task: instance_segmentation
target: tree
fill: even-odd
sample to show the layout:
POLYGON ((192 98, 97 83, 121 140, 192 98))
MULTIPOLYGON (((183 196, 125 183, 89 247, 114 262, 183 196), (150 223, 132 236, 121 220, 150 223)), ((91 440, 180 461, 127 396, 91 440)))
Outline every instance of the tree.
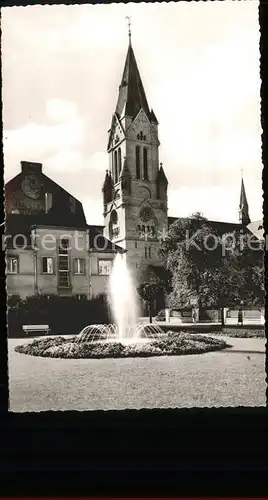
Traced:
POLYGON ((137 290, 141 298, 147 303, 149 312, 149 322, 152 323, 152 305, 153 301, 157 298, 158 294, 162 292, 162 287, 160 282, 144 282, 139 286, 137 290))
POLYGON ((169 297, 169 307, 181 307, 189 305, 191 296, 198 297, 200 307, 221 307, 223 319, 223 307, 241 304, 241 299, 248 306, 263 304, 264 300, 263 267, 263 255, 261 244, 248 233, 244 234, 238 232, 222 235, 200 214, 195 214, 188 219, 177 220, 171 226, 166 239, 161 243, 160 254, 165 261, 166 267, 172 272, 172 291, 169 297))
POLYGON ((219 242, 219 236, 202 215, 198 213, 193 215, 188 219, 179 219, 171 225, 170 229, 166 238, 161 244, 160 255, 164 261, 167 268, 172 274, 172 291, 169 297, 169 305, 172 307, 182 307, 189 303, 191 296, 198 296, 200 305, 206 301, 203 298, 203 290, 205 278, 213 275, 214 270, 219 266, 221 258, 221 254, 219 242))

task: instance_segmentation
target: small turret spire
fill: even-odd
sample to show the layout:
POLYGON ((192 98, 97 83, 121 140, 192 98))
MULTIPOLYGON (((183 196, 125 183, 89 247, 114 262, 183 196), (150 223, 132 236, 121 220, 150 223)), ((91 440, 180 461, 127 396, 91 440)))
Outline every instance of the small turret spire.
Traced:
POLYGON ((248 225, 251 221, 250 220, 248 206, 247 198, 243 179, 243 169, 241 172, 241 190, 240 194, 239 213, 239 217, 240 223, 244 225, 248 225))

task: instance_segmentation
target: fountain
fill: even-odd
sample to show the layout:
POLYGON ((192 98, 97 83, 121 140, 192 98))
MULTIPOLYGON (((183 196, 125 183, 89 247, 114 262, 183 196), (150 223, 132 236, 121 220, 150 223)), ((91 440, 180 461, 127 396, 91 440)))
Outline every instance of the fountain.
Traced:
POLYGON ((120 342, 124 344, 145 342, 150 341, 157 340, 165 334, 158 325, 149 324, 142 323, 138 321, 139 313, 137 293, 134 286, 131 275, 127 266, 124 256, 118 253, 115 258, 111 275, 109 281, 109 296, 111 309, 115 324, 105 325, 88 325, 77 335, 76 342, 92 342, 97 341, 116 342, 120 342))
POLYGON ((136 291, 124 259, 118 254, 115 259, 112 273, 109 281, 110 303, 115 323, 107 325, 99 324, 86 326, 77 336, 70 339, 57 336, 38 339, 20 346, 15 347, 16 352, 37 356, 65 358, 83 358, 87 359, 120 358, 177 355, 195 354, 224 349, 228 346, 224 340, 204 337, 200 335, 194 336, 190 333, 183 332, 177 333, 170 331, 165 334, 157 324, 145 324, 138 321, 138 311, 136 291))

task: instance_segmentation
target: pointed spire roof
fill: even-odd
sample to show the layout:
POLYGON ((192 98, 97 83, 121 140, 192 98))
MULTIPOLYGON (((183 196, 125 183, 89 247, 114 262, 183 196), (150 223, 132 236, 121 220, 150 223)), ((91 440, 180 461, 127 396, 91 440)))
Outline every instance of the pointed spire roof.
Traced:
POLYGON ((123 73, 120 86, 119 87, 119 94, 116 109, 116 114, 121 118, 123 111, 126 116, 134 118, 142 107, 150 120, 152 119, 146 96, 140 75, 134 53, 131 42, 131 38, 129 38, 129 44, 123 73))
POLYGON ((248 203, 245 188, 243 178, 242 176, 241 183, 241 188, 240 199, 239 208, 240 216, 240 220, 242 224, 247 225, 251 222, 249 216, 248 207, 248 203))
POLYGON ((248 204, 246 194, 243 178, 242 176, 241 182, 241 186, 240 201, 239 207, 241 211, 246 208, 247 210, 248 208, 248 204))
POLYGON ((164 164, 160 163, 160 167, 158 171, 157 176, 156 182, 159 184, 162 184, 167 185, 168 183, 168 181, 164 172, 163 165, 164 164))

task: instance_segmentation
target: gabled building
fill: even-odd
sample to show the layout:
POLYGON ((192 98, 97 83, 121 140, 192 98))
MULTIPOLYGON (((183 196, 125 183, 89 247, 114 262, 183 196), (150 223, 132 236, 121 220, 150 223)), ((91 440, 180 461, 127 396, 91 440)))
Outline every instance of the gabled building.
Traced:
POLYGON ((41 164, 22 161, 21 166, 21 173, 9 181, 5 187, 6 229, 6 274, 7 294, 12 295, 18 295, 23 299, 34 294, 53 295, 74 295, 80 298, 89 298, 106 292, 107 281, 115 254, 124 251, 103 236, 101 226, 91 226, 87 224, 82 205, 79 201, 43 173, 41 164))

